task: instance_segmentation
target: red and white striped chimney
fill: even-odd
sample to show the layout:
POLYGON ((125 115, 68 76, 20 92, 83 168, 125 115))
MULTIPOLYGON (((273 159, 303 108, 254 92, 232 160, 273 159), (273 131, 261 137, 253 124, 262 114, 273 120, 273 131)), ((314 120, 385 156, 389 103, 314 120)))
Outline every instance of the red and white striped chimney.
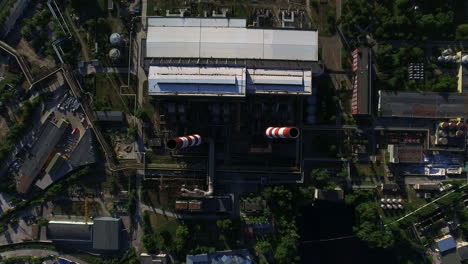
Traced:
POLYGON ((268 127, 265 132, 266 137, 270 139, 280 139, 278 138, 287 139, 294 139, 298 137, 300 133, 298 128, 294 127, 268 127))
POLYGON ((187 147, 191 147, 200 145, 202 143, 202 139, 200 135, 196 134, 192 135, 190 135, 186 136, 178 137, 168 140, 166 144, 167 147, 172 150, 185 148, 187 147))

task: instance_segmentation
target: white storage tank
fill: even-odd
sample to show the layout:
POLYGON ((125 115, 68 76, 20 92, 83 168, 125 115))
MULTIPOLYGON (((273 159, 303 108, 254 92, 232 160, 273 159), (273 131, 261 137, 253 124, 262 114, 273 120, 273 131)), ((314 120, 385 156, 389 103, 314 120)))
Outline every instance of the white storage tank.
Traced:
POLYGON ((117 46, 121 44, 122 40, 121 35, 118 33, 112 33, 110 37, 109 36, 109 40, 111 44, 112 45, 117 46))
POLYGON ((121 55, 121 54, 120 50, 119 50, 115 48, 114 48, 109 51, 109 57, 110 59, 115 61, 120 59, 121 55))

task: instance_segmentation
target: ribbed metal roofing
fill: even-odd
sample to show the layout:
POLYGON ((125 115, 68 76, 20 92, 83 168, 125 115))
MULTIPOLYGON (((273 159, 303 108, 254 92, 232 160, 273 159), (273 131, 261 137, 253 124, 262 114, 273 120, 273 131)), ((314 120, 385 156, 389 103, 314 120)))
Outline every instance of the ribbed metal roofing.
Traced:
POLYGON ((148 28, 146 47, 146 56, 162 58, 170 57, 175 58, 225 58, 279 60, 318 61, 318 36, 317 31, 270 29, 218 27, 168 26, 157 26, 148 28))
POLYGON ((228 18, 185 18, 163 17, 158 17, 156 18, 148 18, 148 26, 151 27, 232 27, 245 28, 247 25, 246 19, 228 18))
POLYGON ((213 96, 217 95, 232 96, 245 96, 246 90, 250 93, 267 93, 290 94, 311 94, 312 90, 312 70, 283 70, 261 69, 247 69, 243 67, 192 67, 160 66, 151 66, 149 71, 148 82, 148 90, 150 95, 184 95, 213 96))
POLYGON ((188 95, 215 95, 238 96, 245 96, 245 68, 241 67, 237 68, 217 67, 150 67, 148 79, 148 88, 149 94, 175 94, 173 93, 188 95))
POLYGON ((47 238, 51 240, 57 240, 80 241, 91 241, 92 234, 91 229, 93 225, 92 223, 86 224, 84 222, 64 221, 49 221, 47 228, 47 238))
POLYGON ((104 217, 94 218, 93 233, 93 249, 110 250, 118 250, 120 243, 120 219, 118 218, 104 217))

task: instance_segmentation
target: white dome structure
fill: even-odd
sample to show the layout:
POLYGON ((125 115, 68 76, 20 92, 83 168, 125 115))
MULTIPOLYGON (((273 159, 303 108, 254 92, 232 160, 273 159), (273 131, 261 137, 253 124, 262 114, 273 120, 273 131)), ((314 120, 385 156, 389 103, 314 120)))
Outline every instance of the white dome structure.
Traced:
POLYGON ((118 33, 112 33, 109 39, 111 44, 112 45, 116 45, 114 46, 120 45, 120 44, 122 40, 121 35, 118 33))
POLYGON ((443 63, 446 62, 445 57, 443 56, 439 56, 437 59, 439 63, 443 63))
POLYGON ((452 50, 450 49, 445 49, 442 53, 443 56, 446 56, 452 54, 452 50))
POLYGON ((120 59, 121 55, 121 54, 120 50, 119 50, 115 48, 111 49, 109 52, 109 56, 112 60, 116 60, 120 59))
POLYGON ((462 63, 464 64, 468 64, 468 55, 464 55, 462 58, 462 63))

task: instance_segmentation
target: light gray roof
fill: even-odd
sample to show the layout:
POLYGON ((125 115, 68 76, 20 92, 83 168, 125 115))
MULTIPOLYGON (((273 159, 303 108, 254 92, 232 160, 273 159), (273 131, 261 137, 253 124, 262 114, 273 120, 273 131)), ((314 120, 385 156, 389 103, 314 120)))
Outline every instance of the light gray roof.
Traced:
POLYGON ((148 93, 154 95, 175 94, 173 93, 188 95, 218 95, 220 94, 234 96, 245 96, 245 67, 239 67, 166 67, 162 66, 160 67, 150 67, 148 78, 148 93))
POLYGON ((110 250, 118 250, 120 243, 120 218, 104 217, 99 217, 94 219, 93 232, 93 249, 110 250))
POLYGON ((148 23, 147 23, 149 27, 233 27, 244 28, 248 25, 246 19, 230 18, 185 18, 163 17, 158 17, 154 18, 148 18, 148 23))
POLYGON ((295 30, 221 27, 165 26, 156 26, 154 27, 149 27, 146 42, 146 57, 152 57, 163 58, 167 57, 180 58, 225 58, 279 60, 287 60, 318 61, 318 36, 317 31, 305 30, 295 30))
POLYGON ((213 96, 217 95, 230 96, 245 96, 246 90, 250 93, 260 93, 311 94, 312 90, 312 70, 285 70, 271 69, 236 67, 213 67, 191 66, 150 66, 148 78, 148 93, 151 95, 182 95, 213 96))

